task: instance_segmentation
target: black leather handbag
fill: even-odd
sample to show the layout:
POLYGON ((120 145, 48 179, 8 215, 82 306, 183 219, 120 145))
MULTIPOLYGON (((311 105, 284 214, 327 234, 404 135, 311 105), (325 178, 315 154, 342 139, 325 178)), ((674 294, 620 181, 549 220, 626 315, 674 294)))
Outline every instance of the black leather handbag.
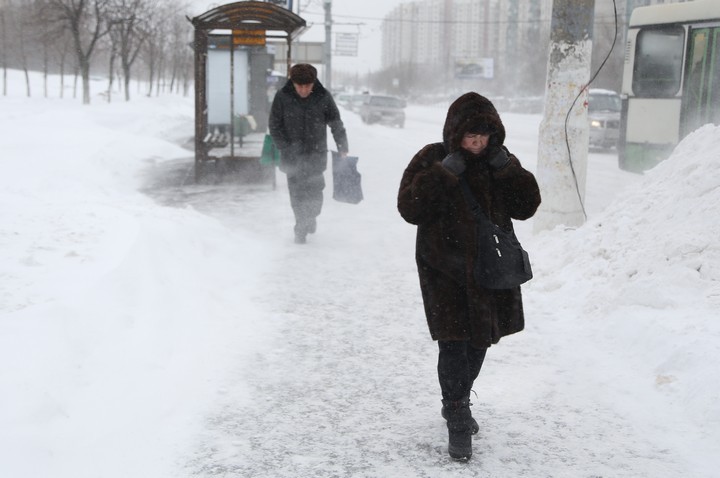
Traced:
POLYGON ((474 278, 480 286, 489 289, 509 289, 517 287, 530 280, 533 276, 528 254, 522 247, 511 226, 510 232, 505 230, 495 224, 487 217, 474 197, 465 179, 460 177, 461 188, 466 201, 475 219, 476 225, 477 248, 474 271, 474 278))

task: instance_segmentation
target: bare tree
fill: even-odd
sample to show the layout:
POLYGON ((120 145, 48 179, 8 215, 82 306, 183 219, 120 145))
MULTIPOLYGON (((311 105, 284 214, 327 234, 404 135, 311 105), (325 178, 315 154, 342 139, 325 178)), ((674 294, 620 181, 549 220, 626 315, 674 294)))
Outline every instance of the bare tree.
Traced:
POLYGON ((143 49, 143 56, 148 72, 148 88, 147 95, 152 97, 152 91, 156 78, 159 74, 163 48, 164 26, 162 21, 157 21, 160 14, 160 10, 155 10, 148 26, 146 40, 143 49))
POLYGON ((105 16, 106 10, 110 0, 48 0, 49 4, 53 7, 59 21, 71 32, 83 85, 83 104, 90 104, 90 64, 99 40, 108 33, 108 27, 105 16))
POLYGON ((31 87, 28 66, 27 44, 28 40, 26 31, 30 20, 28 17, 28 10, 21 7, 18 9, 16 21, 13 23, 14 29, 14 34, 19 41, 19 51, 20 59, 26 82, 26 93, 28 97, 31 97, 31 87))
POLYGON ((110 28, 109 36, 110 40, 109 45, 110 50, 108 60, 109 67, 108 70, 108 78, 107 99, 108 103, 112 101, 112 94, 113 84, 115 77, 115 65, 118 54, 118 47, 119 43, 117 30, 113 27, 110 28))
POLYGON ((184 89, 186 95, 192 80, 192 52, 189 47, 191 28, 183 14, 187 9, 185 0, 0 0, 0 67, 3 71, 3 94, 7 95, 12 85, 8 84, 9 69, 16 68, 25 71, 25 85, 30 95, 30 70, 43 71, 45 97, 49 94, 48 85, 52 73, 60 73, 60 97, 64 96, 67 80, 65 75, 71 72, 75 75, 73 89, 75 98, 82 94, 83 104, 91 103, 90 71, 100 62, 108 62, 109 93, 122 83, 126 100, 130 100, 132 75, 148 75, 142 86, 150 97, 167 90, 174 92, 184 89))
POLYGON ((167 64, 170 53, 176 46, 173 41, 173 19, 178 18, 178 13, 186 9, 186 2, 175 2, 168 0, 157 0, 156 7, 149 11, 147 37, 143 50, 143 56, 148 72, 148 96, 152 96, 154 84, 156 88, 156 94, 160 94, 162 81, 164 77, 164 70, 167 64))
POLYGON ((65 82, 65 70, 67 57, 70 50, 71 40, 64 30, 58 37, 58 41, 54 42, 53 45, 57 53, 58 64, 60 80, 60 98, 64 98, 65 82))
POLYGON ((130 92, 131 70, 148 36, 149 28, 149 23, 155 3, 147 0, 111 0, 109 18, 112 25, 111 30, 112 43, 116 46, 121 64, 124 81, 124 89, 126 102, 130 100, 130 92))
POLYGON ((0 37, 2 41, 2 54, 4 85, 4 91, 7 95, 7 70, 10 68, 22 68, 25 74, 27 95, 30 96, 30 87, 28 66, 28 50, 33 51, 27 44, 28 40, 28 35, 26 30, 30 22, 30 9, 27 5, 9 0, 0 0, 0 26, 2 30, 0 37))
POLYGON ((42 47, 43 82, 43 93, 45 98, 49 97, 48 96, 48 91, 49 57, 49 47, 50 49, 48 38, 46 35, 42 35, 41 43, 42 47))
MULTIPOLYGON (((32 7, 32 25, 31 32, 40 32, 40 34, 31 36, 36 44, 39 46, 42 54, 42 64, 44 97, 48 97, 48 83, 50 71, 50 67, 51 51, 53 47, 63 35, 63 30, 52 20, 52 13, 47 0, 33 0, 32 7)), ((33 50, 38 51, 35 47, 33 50)))
POLYGON ((170 27, 169 46, 171 54, 170 79, 170 91, 180 91, 180 87, 186 88, 192 71, 192 64, 193 60, 192 51, 190 47, 191 39, 190 35, 192 31, 186 19, 180 16, 176 15, 170 19, 170 27))

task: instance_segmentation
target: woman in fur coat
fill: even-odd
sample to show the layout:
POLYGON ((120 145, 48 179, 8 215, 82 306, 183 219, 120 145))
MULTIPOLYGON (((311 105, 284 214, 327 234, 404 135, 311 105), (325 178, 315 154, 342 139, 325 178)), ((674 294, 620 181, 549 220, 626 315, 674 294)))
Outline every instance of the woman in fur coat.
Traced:
POLYGON ((477 93, 471 92, 458 97, 449 108, 443 130, 443 142, 426 145, 413 158, 403 174, 398 195, 398 210, 406 221, 417 226, 416 258, 424 307, 430 335, 439 344, 438 375, 442 396, 442 415, 446 419, 449 433, 449 455, 455 459, 468 460, 472 453, 472 435, 480 428, 471 415, 469 398, 472 386, 480 371, 488 347, 497 343, 501 337, 521 331, 525 325, 520 287, 500 290, 484 289, 476 283, 473 274, 476 247, 475 222, 459 185, 459 176, 465 177, 471 191, 485 213, 495 224, 508 229, 512 227, 512 219, 523 220, 532 217, 541 202, 538 185, 533 174, 523 168, 518 159, 504 147, 505 130, 499 115, 491 102, 477 93))

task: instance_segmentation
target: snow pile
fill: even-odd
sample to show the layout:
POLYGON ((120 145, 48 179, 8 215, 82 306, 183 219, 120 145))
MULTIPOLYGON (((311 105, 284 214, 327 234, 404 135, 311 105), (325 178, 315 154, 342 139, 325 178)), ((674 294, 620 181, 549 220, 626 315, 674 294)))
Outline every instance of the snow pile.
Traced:
POLYGON ((192 99, 170 96, 109 104, 98 101, 86 107, 71 99, 28 99, 14 95, 4 98, 0 125, 4 172, 0 177, 0 251, 0 363, 0 467, 4 476, 116 476, 106 469, 115 468, 125 476, 163 476, 194 430, 202 425, 202 410, 258 336, 272 336, 250 298, 269 252, 247 233, 229 229, 216 220, 192 210, 161 207, 138 190, 144 165, 192 155, 176 143, 192 134, 192 99))
MULTIPOLYGON (((575 313, 568 319, 579 324, 579 334, 587 335, 588 340, 646 376, 648 386, 654 386, 656 391, 668 394, 671 403, 687 405, 684 409, 696 424, 720 423, 720 377, 708 367, 708 357, 717 357, 720 350, 720 241, 720 216, 716 213, 720 200, 720 163, 716 160, 720 147, 720 127, 706 125, 685 138, 677 147, 670 158, 649 172, 637 186, 623 193, 601 214, 577 230, 569 231, 556 230, 539 236, 531 246, 535 251, 536 278, 528 288, 534 300, 543 300, 547 314, 575 313)), ((579 356, 586 352, 581 348, 575 351, 579 356)))

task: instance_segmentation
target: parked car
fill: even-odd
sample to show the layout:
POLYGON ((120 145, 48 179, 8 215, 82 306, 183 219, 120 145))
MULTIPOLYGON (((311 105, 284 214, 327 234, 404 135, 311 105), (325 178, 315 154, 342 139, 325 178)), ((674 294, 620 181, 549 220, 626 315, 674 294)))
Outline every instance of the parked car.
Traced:
POLYGON ((342 107, 346 109, 350 109, 352 100, 354 95, 347 93, 340 93, 334 96, 337 105, 342 107))
POLYGON ((589 143, 591 148, 605 150, 617 147, 619 135, 622 102, 619 94, 612 90, 598 89, 589 89, 588 117, 590 122, 589 135, 589 143))
POLYGON ((367 97, 362 103, 359 108, 359 114, 363 122, 368 123, 378 123, 387 124, 403 128, 405 123, 405 114, 404 109, 407 103, 402 99, 394 96, 372 95, 366 95, 367 97))
POLYGON ((369 93, 363 93, 361 94, 357 94, 353 95, 349 103, 349 109, 355 113, 359 113, 360 107, 365 102, 370 98, 369 93))

